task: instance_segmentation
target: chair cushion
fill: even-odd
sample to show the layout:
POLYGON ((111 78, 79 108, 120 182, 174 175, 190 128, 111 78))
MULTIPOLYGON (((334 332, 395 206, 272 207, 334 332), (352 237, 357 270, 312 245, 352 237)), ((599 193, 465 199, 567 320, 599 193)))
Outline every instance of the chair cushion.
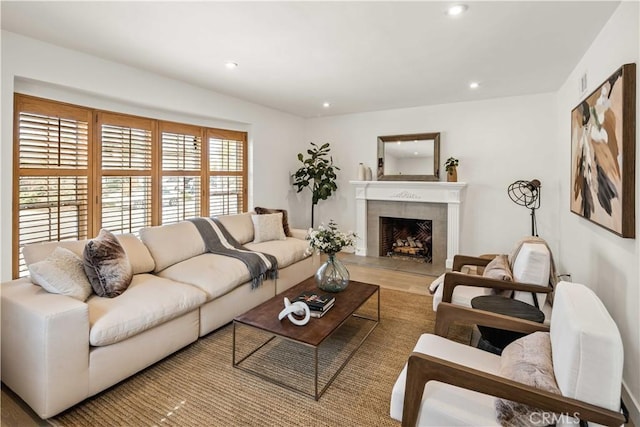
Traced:
POLYGON ((556 287, 553 312, 551 323, 551 344, 555 378, 563 395, 616 411, 620 409, 620 402, 623 362, 623 344, 618 328, 601 301, 592 290, 581 284, 562 281, 556 287))
MULTIPOLYGON (((418 426, 466 426, 470 425, 499 426, 495 416, 494 397, 442 383, 431 381, 426 384, 422 402, 422 407, 418 417, 418 426), (460 407, 460 402, 464 402, 464 407, 460 407)), ((423 334, 419 339, 413 351, 423 353, 456 363, 487 372, 497 374, 500 363, 500 356, 490 353, 431 334, 423 334)), ((390 416, 401 422, 403 409, 407 367, 406 363, 393 388, 391 397, 390 416)))
POLYGON ((88 299, 90 328, 89 339, 92 346, 103 346, 119 342, 188 312, 198 307, 205 302, 206 297, 204 293, 192 286, 180 283, 148 274, 140 274, 134 276, 131 284, 127 290, 116 298, 104 298, 94 295, 88 299))
MULTIPOLYGON (((512 260, 512 271, 514 280, 518 282, 542 286, 545 287, 549 286, 549 280, 551 265, 551 255, 546 245, 542 243, 523 243, 514 260, 512 260)), ((532 305, 534 305, 532 293, 518 291, 514 293, 514 298, 532 305)), ((537 294, 538 306, 543 307, 547 298, 547 294, 537 294)))
MULTIPOLYGON (((540 389, 554 393, 561 394, 555 380, 551 355, 551 346, 549 333, 543 332, 536 332, 518 339, 505 347, 501 356, 499 373, 506 378, 540 389)), ((498 420, 502 426, 548 425, 543 421, 548 420, 551 414, 544 415, 545 411, 517 402, 505 399, 496 398, 496 411, 498 420)), ((558 419, 558 415, 553 419, 558 419)))
MULTIPOLYGON (((491 289, 482 287, 468 286, 459 285, 455 287, 452 297, 452 303, 456 305, 467 307, 471 307, 471 300, 478 296, 487 295, 491 294, 491 289)), ((433 310, 436 311, 440 302, 442 302, 444 285, 438 286, 433 296, 433 310)))

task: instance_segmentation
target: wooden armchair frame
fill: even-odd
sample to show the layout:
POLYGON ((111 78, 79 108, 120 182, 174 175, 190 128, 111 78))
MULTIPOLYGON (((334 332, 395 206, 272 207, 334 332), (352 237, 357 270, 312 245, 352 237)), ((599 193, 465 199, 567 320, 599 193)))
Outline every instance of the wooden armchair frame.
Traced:
POLYGON ((445 274, 443 286, 443 293, 442 302, 452 303, 453 293, 456 286, 468 286, 488 288, 492 288, 498 290, 506 290, 521 291, 537 293, 550 293, 553 289, 549 287, 545 287, 517 282, 504 281, 471 274, 466 274, 459 272, 463 265, 486 266, 492 259, 480 257, 475 257, 455 254, 452 271, 445 274))
MULTIPOLYGON (((620 426, 626 421, 623 414, 560 395, 541 390, 521 383, 418 352, 413 352, 409 358, 408 362, 402 421, 402 426, 407 427, 416 425, 424 391, 425 384, 430 381, 438 381, 482 393, 526 404, 546 411, 571 415, 585 421, 592 421, 603 425, 620 426)), ((525 333, 531 333, 537 331, 548 331, 550 327, 538 323, 445 303, 440 303, 436 323, 436 334, 444 337, 454 322, 471 323, 525 333)))

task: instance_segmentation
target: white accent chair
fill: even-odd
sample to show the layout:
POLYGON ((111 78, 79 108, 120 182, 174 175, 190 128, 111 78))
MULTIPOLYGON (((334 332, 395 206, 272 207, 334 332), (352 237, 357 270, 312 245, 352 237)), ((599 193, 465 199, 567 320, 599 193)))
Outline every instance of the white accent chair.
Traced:
POLYGON ((552 302, 548 295, 553 289, 549 286, 550 276, 554 274, 552 270, 552 255, 543 239, 538 242, 527 242, 523 243, 516 255, 511 261, 513 281, 506 281, 488 278, 476 273, 462 273, 463 269, 470 267, 482 270, 492 260, 492 256, 475 257, 460 255, 454 256, 453 271, 445 274, 443 283, 439 286, 434 295, 433 302, 433 310, 437 311, 440 302, 447 302, 466 307, 471 307, 471 301, 474 297, 490 294, 492 289, 497 291, 504 290, 514 290, 513 298, 535 306, 533 295, 535 293, 539 308, 545 315, 545 324, 549 323, 551 318, 552 302))
MULTIPOLYGON (((478 310, 442 303, 437 313, 436 334, 425 334, 421 336, 392 390, 390 410, 391 417, 402 422, 402 426, 452 426, 471 425, 498 426, 495 408, 495 397, 523 403, 550 412, 570 414, 582 420, 605 425, 622 425, 625 420, 620 411, 620 404, 623 358, 623 346, 617 326, 598 297, 584 285, 560 281, 556 289, 553 317, 549 326, 478 310), (555 380, 562 394, 555 394, 502 377, 498 374, 502 357, 445 338, 451 323, 460 321, 528 333, 539 331, 550 331, 551 353, 555 380)), ((572 417, 567 423, 577 423, 572 417)))

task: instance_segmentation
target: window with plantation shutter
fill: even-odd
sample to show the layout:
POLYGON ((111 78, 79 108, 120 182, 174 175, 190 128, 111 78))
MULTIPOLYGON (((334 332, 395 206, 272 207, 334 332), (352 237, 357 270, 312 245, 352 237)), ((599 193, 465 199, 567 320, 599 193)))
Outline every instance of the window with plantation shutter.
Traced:
POLYGON ((246 145, 246 133, 217 130, 209 130, 208 134, 209 164, 209 212, 211 216, 227 214, 234 214, 246 211, 247 206, 246 193, 247 168, 246 145))
POLYGON ((247 209, 247 135, 243 132, 208 128, 98 110, 14 93, 14 122, 12 272, 14 278, 29 275, 21 250, 27 244, 52 241, 89 239, 96 236, 102 227, 114 233, 138 233, 141 227, 173 223, 193 217, 241 213, 247 209))
POLYGON ((101 211, 100 226, 114 233, 137 233, 140 228, 152 225, 152 162, 153 124, 152 120, 99 112, 98 119, 100 138, 101 211))
POLYGON ((189 218, 202 216, 202 158, 203 154, 202 145, 202 128, 162 122, 161 127, 162 170, 161 193, 161 223, 165 224, 178 222, 189 218))
POLYGON ((57 103, 16 95, 15 100, 15 110, 16 116, 14 132, 15 147, 14 154, 14 174, 16 182, 14 188, 13 277, 28 275, 21 249, 27 244, 52 241, 85 239, 90 229, 88 225, 90 192, 88 181, 90 150, 89 139, 91 132, 91 113, 84 109, 57 103))

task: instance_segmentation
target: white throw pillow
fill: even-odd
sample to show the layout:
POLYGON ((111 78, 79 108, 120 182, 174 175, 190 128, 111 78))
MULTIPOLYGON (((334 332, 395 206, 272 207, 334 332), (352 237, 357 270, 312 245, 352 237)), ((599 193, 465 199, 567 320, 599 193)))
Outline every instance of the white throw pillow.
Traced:
POLYGON ((84 302, 92 293, 92 287, 84 271, 82 259, 71 251, 61 247, 57 247, 46 259, 29 265, 28 267, 31 277, 33 283, 39 285, 47 291, 51 293, 66 295, 77 299, 84 302))
POLYGON ((277 213, 273 214, 251 215, 254 227, 254 239, 253 243, 257 243, 275 240, 286 240, 286 236, 283 228, 282 219, 283 213, 277 213))

